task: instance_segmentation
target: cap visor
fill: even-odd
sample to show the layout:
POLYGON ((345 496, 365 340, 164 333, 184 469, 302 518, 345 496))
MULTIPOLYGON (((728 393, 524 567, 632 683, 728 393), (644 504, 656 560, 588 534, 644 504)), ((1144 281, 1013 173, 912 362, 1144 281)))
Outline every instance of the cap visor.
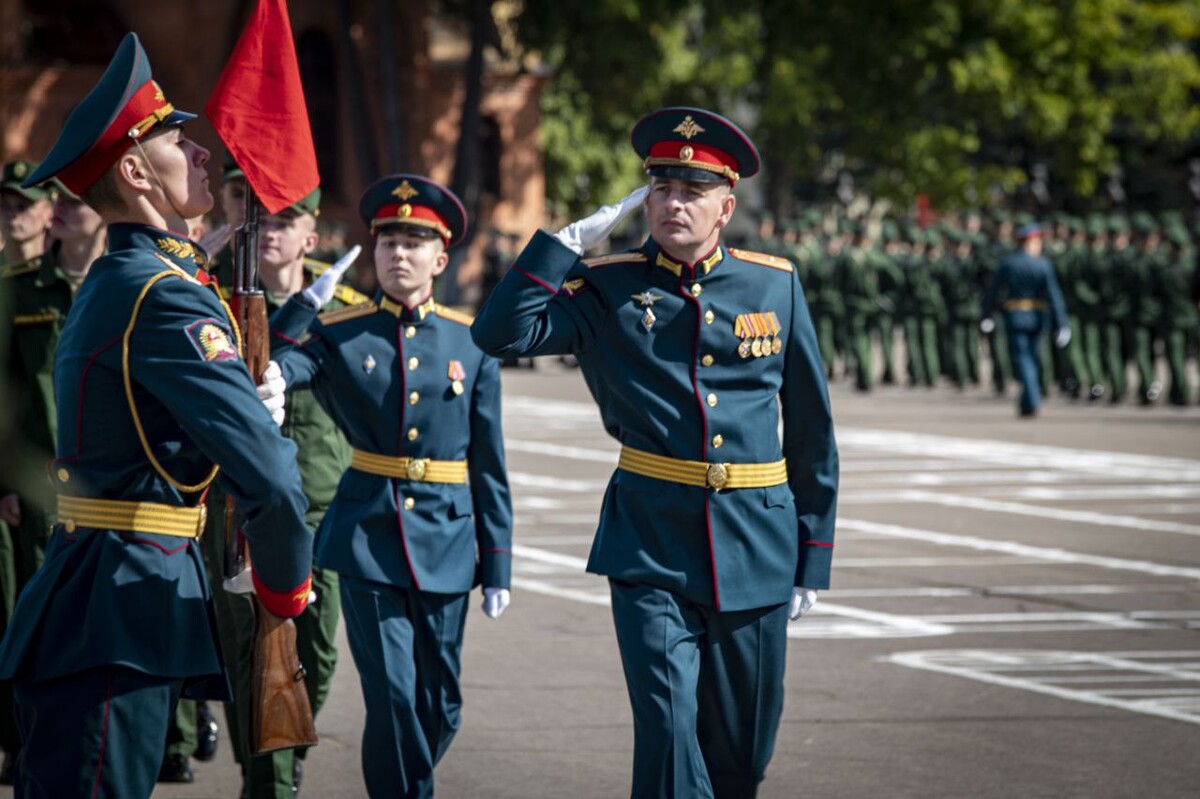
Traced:
POLYGON ((719 174, 705 170, 679 166, 657 166, 648 170, 647 174, 653 177, 682 180, 690 182, 703 183, 718 183, 727 182, 726 178, 719 174))

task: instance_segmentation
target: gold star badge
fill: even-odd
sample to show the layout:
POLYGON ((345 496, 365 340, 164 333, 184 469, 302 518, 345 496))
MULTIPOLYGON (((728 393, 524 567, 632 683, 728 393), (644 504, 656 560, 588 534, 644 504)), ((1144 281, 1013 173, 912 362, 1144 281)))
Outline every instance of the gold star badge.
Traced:
POLYGON ((647 290, 637 294, 631 295, 634 300, 639 302, 642 307, 651 307, 654 303, 662 298, 661 296, 655 294, 649 290, 647 290))
POLYGON ((673 130, 689 140, 697 134, 706 130, 697 124, 689 113, 680 124, 673 130))
POLYGON ((410 184, 408 180, 405 180, 390 193, 403 201, 407 201, 418 194, 418 191, 410 184))

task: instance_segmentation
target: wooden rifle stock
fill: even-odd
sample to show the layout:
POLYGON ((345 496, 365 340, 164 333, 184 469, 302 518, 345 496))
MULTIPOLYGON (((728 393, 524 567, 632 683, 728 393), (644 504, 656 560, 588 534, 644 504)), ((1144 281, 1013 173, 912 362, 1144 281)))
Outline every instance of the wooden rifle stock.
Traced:
MULTIPOLYGON (((255 631, 251 659, 250 751, 254 754, 317 744, 315 725, 304 679, 305 670, 297 655, 295 622, 269 613, 255 596, 255 631)), ((258 288, 258 219, 260 205, 252 189, 247 185, 246 204, 246 221, 235 237, 234 285, 231 300, 231 308, 242 337, 244 359, 255 382, 260 384, 269 360, 269 328, 265 294, 258 288)), ((242 567, 252 565, 249 549, 244 550, 237 531, 240 527, 232 498, 227 498, 226 518, 232 522, 226 530, 226 572, 236 574, 242 567)))

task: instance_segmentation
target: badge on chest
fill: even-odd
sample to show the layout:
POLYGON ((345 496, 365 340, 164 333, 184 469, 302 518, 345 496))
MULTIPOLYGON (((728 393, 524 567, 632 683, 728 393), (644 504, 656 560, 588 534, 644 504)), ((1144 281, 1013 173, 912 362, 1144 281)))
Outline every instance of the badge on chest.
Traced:
POLYGON ((757 312, 737 315, 734 325, 734 334, 740 341, 737 350, 740 357, 744 359, 753 356, 757 358, 780 353, 782 349, 781 326, 775 312, 757 312))
POLYGON ((640 319, 640 324, 647 333, 651 331, 657 319, 652 307, 654 303, 663 298, 649 290, 631 296, 645 310, 640 319))

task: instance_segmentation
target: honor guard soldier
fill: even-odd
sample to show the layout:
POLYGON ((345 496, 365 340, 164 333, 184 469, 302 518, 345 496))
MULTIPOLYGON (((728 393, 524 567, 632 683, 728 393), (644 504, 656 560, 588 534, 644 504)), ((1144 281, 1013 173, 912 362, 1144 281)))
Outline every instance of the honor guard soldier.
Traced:
POLYGON ((1055 345, 1061 349, 1069 343, 1071 334, 1061 293, 1051 265, 1042 256, 1042 235, 1039 225, 1029 224, 1017 229, 1016 236, 1020 249, 1001 262, 985 293, 981 329, 986 335, 994 332, 995 324, 991 317, 998 307, 1003 311, 1009 351, 1015 376, 1023 384, 1019 400, 1019 412, 1022 417, 1036 417, 1041 400, 1041 391, 1038 358, 1040 339, 1046 329, 1047 315, 1055 333, 1055 345))
POLYGON ((109 253, 96 261, 78 293, 59 341, 54 376, 58 407, 56 456, 49 469, 58 496, 57 521, 42 566, 25 588, 0 648, 0 680, 13 681, 23 746, 16 770, 18 797, 148 797, 159 772, 168 717, 179 696, 227 700, 228 690, 217 642, 209 587, 196 538, 203 529, 202 496, 220 475, 222 488, 237 498, 256 557, 255 585, 263 606, 277 616, 293 617, 305 608, 310 593, 311 543, 293 445, 277 429, 283 400, 278 378, 257 391, 239 352, 234 324, 203 269, 206 254, 185 237, 186 220, 208 211, 213 203, 204 169, 209 153, 186 137, 180 125, 194 116, 176 110, 153 79, 145 52, 133 33, 127 35, 98 83, 70 114, 51 152, 22 185, 37 186, 56 176, 107 221, 109 253))
POLYGON ((502 439, 499 365, 473 345, 469 331, 472 318, 433 302, 433 280, 448 266, 448 248, 461 239, 468 220, 458 199, 445 187, 417 175, 391 175, 369 186, 359 202, 360 215, 375 239, 374 259, 381 290, 374 301, 320 315, 307 340, 280 358, 291 387, 309 386, 351 443, 351 461, 317 534, 317 565, 338 572, 347 633, 367 708, 361 755, 366 786, 371 797, 432 797, 434 767, 447 750, 460 724, 460 655, 469 591, 482 582, 485 613, 495 619, 509 602, 512 518, 502 439))
POLYGON ((650 185, 551 236, 537 232, 485 305, 471 332, 482 349, 500 358, 574 352, 608 430, 623 446, 607 491, 587 570, 609 577, 616 631, 634 718, 633 797, 754 797, 772 753, 782 710, 787 620, 802 615, 829 584, 838 475, 838 459, 822 361, 801 285, 790 261, 778 257, 725 247, 719 240, 736 207, 733 186, 759 169, 757 149, 736 125, 715 113, 693 108, 665 108, 641 119, 631 137, 651 179, 650 185), (582 259, 582 252, 603 240, 643 199, 651 236, 638 250, 582 259), (779 408, 783 408, 783 445, 778 434, 779 408))
MULTIPOLYGON (((251 714, 251 658, 254 630, 253 607, 249 597, 216 588, 214 594, 223 651, 234 689, 234 703, 225 706, 235 757, 242 767, 245 799, 290 797, 300 781, 307 748, 283 749, 251 757, 247 737, 251 714)), ((351 457, 346 439, 318 403, 310 390, 288 387, 282 433, 297 444, 297 463, 308 504, 307 521, 314 528, 320 524, 351 457)), ((320 211, 320 188, 278 213, 263 218, 259 230, 259 272, 269 310, 275 310, 312 283, 317 274, 329 269, 307 259, 319 243, 315 225, 320 211)), ((340 607, 337 574, 329 569, 313 568, 313 589, 318 598, 295 619, 297 655, 306 668, 306 691, 315 718, 329 693, 337 660, 336 631, 340 607)), ((209 498, 209 529, 203 543, 210 574, 219 575, 225 558, 224 497, 215 491, 209 498)), ((338 286, 324 310, 335 310, 370 299, 347 286, 338 286)), ((222 192, 232 182, 227 168, 222 192)))

